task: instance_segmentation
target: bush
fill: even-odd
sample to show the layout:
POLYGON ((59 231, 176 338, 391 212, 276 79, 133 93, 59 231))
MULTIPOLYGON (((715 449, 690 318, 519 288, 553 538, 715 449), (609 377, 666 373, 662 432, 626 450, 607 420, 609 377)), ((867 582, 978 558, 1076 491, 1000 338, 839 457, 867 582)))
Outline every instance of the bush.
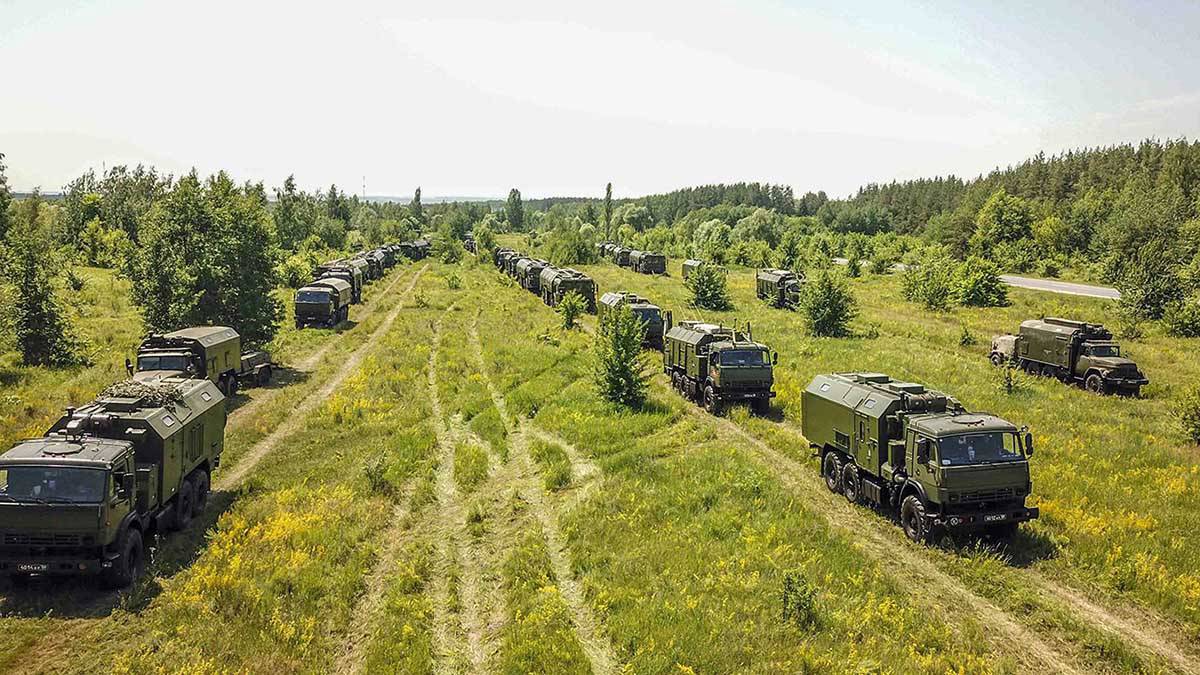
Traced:
POLYGON ((957 284, 957 301, 964 306, 977 307, 992 307, 1008 305, 1007 287, 1000 278, 999 271, 993 262, 979 257, 971 257, 963 264, 959 265, 957 284))
POLYGON ((693 295, 691 303, 693 307, 718 311, 724 311, 733 308, 728 294, 726 277, 714 264, 704 264, 691 273, 685 283, 693 295))
POLYGON ((967 347, 973 346, 977 344, 977 340, 965 324, 963 325, 959 340, 960 346, 967 347))
POLYGON ((313 279, 315 271, 319 263, 317 255, 311 251, 303 251, 289 256, 277 267, 282 284, 290 288, 298 288, 305 285, 313 279))
POLYGON ((857 255, 852 255, 848 260, 846 267, 846 273, 851 278, 858 278, 861 274, 861 262, 857 255))
POLYGON ((947 258, 939 258, 926 261, 907 268, 902 276, 902 293, 907 300, 915 302, 932 311, 945 311, 949 309, 954 299, 955 291, 953 279, 954 263, 947 258))
POLYGON ((1173 336, 1189 338, 1200 337, 1200 298, 1193 297, 1188 299, 1171 303, 1164 310, 1162 321, 1168 333, 1173 336))
POLYGON ((644 328, 643 322, 635 316, 628 307, 624 306, 604 313, 596 336, 594 373, 594 379, 601 396, 609 402, 634 408, 639 407, 645 402, 648 384, 648 379, 641 346, 644 328))
POLYGON ((577 320, 586 310, 587 304, 584 298, 576 291, 567 292, 556 308, 556 312, 560 315, 562 322, 562 326, 564 330, 571 330, 575 328, 577 324, 577 320))
POLYGON ((1200 387, 1193 387, 1186 391, 1182 397, 1173 404, 1172 410, 1184 434, 1191 443, 1200 444, 1200 387))
POLYGON ((857 304, 843 279, 839 278, 836 273, 828 270, 821 270, 814 277, 802 285, 797 309, 803 317, 804 324, 810 333, 818 336, 841 337, 849 335, 849 323, 857 314, 857 304))
POLYGON ((818 619, 816 601, 816 592, 800 571, 793 571, 785 573, 783 581, 782 600, 782 618, 784 622, 802 628, 807 628, 815 625, 818 619))
POLYGON ((889 273, 894 263, 892 259, 883 255, 877 255, 870 260, 869 267, 870 273, 874 275, 883 275, 889 273))

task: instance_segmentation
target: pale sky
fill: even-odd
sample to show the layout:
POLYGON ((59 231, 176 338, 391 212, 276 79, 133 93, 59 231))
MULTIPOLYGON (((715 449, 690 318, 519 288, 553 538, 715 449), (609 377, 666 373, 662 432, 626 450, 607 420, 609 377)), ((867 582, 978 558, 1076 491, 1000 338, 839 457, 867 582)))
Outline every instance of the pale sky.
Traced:
POLYGON ((486 2, 225 2, 0 0, 0 61, 8 75, 0 101, 0 144, 14 188, 55 191, 87 168, 143 162, 177 174, 193 166, 206 173, 224 168, 237 177, 278 185, 291 172, 306 189, 331 184, 358 194, 365 175, 367 194, 407 195, 420 184, 425 195, 503 196, 514 185, 526 196, 600 195, 610 179, 618 196, 632 196, 706 183, 760 180, 845 196, 863 183, 953 173, 967 177, 1046 151, 1158 138, 1200 138, 1200 2, 997 2, 992 9, 975 2, 781 2, 494 0, 486 2))

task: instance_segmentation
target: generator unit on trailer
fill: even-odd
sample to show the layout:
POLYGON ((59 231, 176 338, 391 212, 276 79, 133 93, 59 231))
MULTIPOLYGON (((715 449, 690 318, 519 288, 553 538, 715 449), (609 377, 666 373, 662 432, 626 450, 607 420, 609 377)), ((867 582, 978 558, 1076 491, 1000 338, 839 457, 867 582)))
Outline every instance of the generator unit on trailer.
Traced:
POLYGON ((897 512, 906 535, 914 541, 928 541, 934 532, 944 529, 987 529, 1005 537, 1014 534, 1019 523, 1038 517, 1038 509, 1024 505, 1031 490, 1028 458, 1033 451, 1031 434, 996 416, 968 412, 956 400, 919 384, 894 381, 886 375, 873 373, 818 374, 802 394, 802 431, 819 459, 827 487, 855 503, 861 502, 897 512))

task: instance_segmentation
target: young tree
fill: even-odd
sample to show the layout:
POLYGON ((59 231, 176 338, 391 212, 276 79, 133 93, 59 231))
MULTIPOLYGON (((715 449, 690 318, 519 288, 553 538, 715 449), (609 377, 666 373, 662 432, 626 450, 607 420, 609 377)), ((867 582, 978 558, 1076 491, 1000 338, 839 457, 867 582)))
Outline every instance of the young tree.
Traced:
POLYGON ((607 183, 604 201, 604 218, 605 236, 606 240, 612 240, 612 215, 613 211, 612 194, 612 182, 607 183))
POLYGON ((849 324, 857 314, 857 304, 846 283, 837 273, 827 269, 823 269, 801 286, 800 300, 797 308, 808 331, 815 336, 842 337, 850 335, 849 324))
POLYGON ((511 189, 507 199, 505 210, 506 219, 508 223, 510 231, 515 232, 523 231, 525 222, 525 218, 521 194, 517 188, 511 189))
POLYGON ((957 299, 960 304, 970 307, 996 307, 1008 305, 1007 287, 1000 277, 1000 271, 996 264, 985 258, 973 256, 959 266, 957 284, 957 299))
POLYGON ((559 303, 556 309, 562 320, 562 326, 564 330, 571 330, 576 327, 578 318, 586 311, 587 307, 585 299, 577 291, 570 291, 564 295, 563 299, 559 303))
POLYGON ((62 269, 61 261, 55 259, 52 241, 43 211, 43 202, 36 189, 32 196, 17 205, 15 218, 7 233, 10 278, 15 290, 13 314, 16 341, 24 364, 32 366, 65 367, 87 363, 83 342, 78 336, 55 292, 54 282, 57 271, 62 269))
POLYGON ((223 172, 202 183, 195 171, 180 179, 164 200, 151 209, 146 219, 134 279, 134 298, 139 304, 148 327, 159 332, 197 325, 229 325, 239 332, 246 344, 261 344, 270 340, 278 329, 282 308, 272 293, 277 284, 278 250, 261 184, 239 188, 223 172))
POLYGON ((444 220, 439 226, 433 238, 432 246, 435 257, 444 263, 453 264, 460 262, 465 254, 465 250, 461 241, 455 234, 454 229, 450 222, 444 220))
POLYGON ((315 206, 308 195, 297 190, 294 177, 289 175, 282 189, 275 189, 276 202, 273 214, 280 245, 284 248, 294 250, 314 231, 317 214, 315 206))
POLYGON ((686 281, 686 285, 692 293, 691 305, 697 308, 719 311, 723 311, 733 308, 727 290, 727 282, 726 277, 722 270, 713 264, 703 264, 691 273, 686 281))
POLYGON ((410 210, 414 218, 420 223, 425 223, 425 217, 421 200, 421 188, 418 186, 415 190, 413 199, 410 205, 410 210))
POLYGON ((633 408, 639 407, 645 402, 648 385, 647 365, 644 360, 641 345, 644 328, 643 322, 626 306, 622 306, 613 311, 606 312, 601 321, 595 342, 594 380, 602 397, 609 402, 633 408))
POLYGON ((493 250, 496 248, 496 241, 494 233, 488 223, 489 219, 485 219, 476 224, 473 230, 477 257, 482 261, 488 262, 492 261, 493 250))

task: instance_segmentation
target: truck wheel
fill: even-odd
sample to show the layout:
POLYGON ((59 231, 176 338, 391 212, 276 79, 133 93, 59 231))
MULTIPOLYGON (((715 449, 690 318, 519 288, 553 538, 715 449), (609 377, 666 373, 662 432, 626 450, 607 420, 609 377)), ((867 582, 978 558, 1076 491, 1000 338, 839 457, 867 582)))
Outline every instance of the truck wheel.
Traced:
POLYGON ((233 398, 237 393, 239 388, 239 384, 236 376, 230 376, 227 381, 227 388, 229 393, 227 395, 228 398, 233 398))
POLYGON ((858 503, 861 497, 861 484, 856 465, 850 463, 845 466, 842 471, 842 494, 850 503, 854 504, 858 503))
POLYGON ((1102 377, 1098 374, 1094 373, 1086 377, 1085 384, 1085 388, 1092 393, 1102 394, 1106 393, 1102 377))
POLYGON ((191 480, 184 480, 179 492, 175 498, 176 505, 175 512, 175 529, 181 531, 186 529, 191 523, 194 511, 194 498, 193 485, 191 480))
POLYGON ((704 390, 704 409, 715 416, 720 416, 723 412, 722 407, 715 394, 715 392, 711 386, 707 386, 704 390))
POLYGON ((990 358, 991 362, 994 366, 999 367, 1003 365, 1004 359, 1003 355, 998 352, 993 352, 990 358))
POLYGON ((822 471, 827 488, 834 493, 838 493, 841 491, 842 467, 841 459, 837 453, 830 451, 825 456, 822 465, 822 471))
POLYGON ((203 513, 207 505, 210 491, 210 478, 206 471, 201 470, 192 480, 194 484, 193 505, 192 512, 194 516, 198 516, 203 513))
POLYGON ((1042 365, 1040 375, 1046 378, 1055 378, 1057 375, 1056 370, 1053 366, 1047 365, 1042 365))
POLYGON ((901 524, 907 537, 912 541, 918 543, 927 543, 929 534, 926 527, 926 514, 925 507, 921 499, 916 494, 910 494, 902 501, 900 515, 901 524))
POLYGON ((751 405, 751 409, 754 414, 761 416, 766 416, 770 411, 770 398, 759 398, 757 399, 753 399, 751 405))
POLYGON ((1038 368, 1036 364, 1032 362, 1025 360, 1020 363, 1022 369, 1028 374, 1035 377, 1038 373, 1038 368))
POLYGON ((139 531, 128 527, 122 536, 119 545, 119 556, 112 561, 112 567, 105 570, 103 580, 105 585, 110 588, 123 588, 128 586, 142 574, 144 563, 143 539, 139 531))
POLYGON ((267 386, 270 382, 273 374, 271 366, 265 364, 260 370, 257 377, 257 386, 262 387, 267 386))

